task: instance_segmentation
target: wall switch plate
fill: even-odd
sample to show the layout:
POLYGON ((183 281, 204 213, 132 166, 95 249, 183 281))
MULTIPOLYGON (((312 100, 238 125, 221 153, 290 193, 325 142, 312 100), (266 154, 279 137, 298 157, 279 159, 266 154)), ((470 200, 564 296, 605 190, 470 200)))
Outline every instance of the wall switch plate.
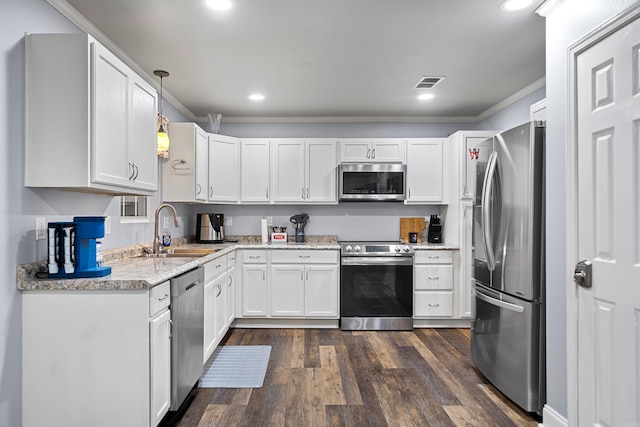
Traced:
POLYGON ((111 218, 110 216, 106 216, 105 218, 104 227, 104 231, 105 235, 107 235, 111 234, 111 218))
POLYGON ((45 240, 47 237, 47 226, 46 221, 44 217, 37 217, 36 220, 36 240, 45 240))
POLYGON ((269 216, 267 218, 266 216, 267 222, 267 226, 272 226, 273 224, 273 217, 269 216))
POLYGON ((233 217, 229 216, 227 216, 226 219, 226 226, 231 226, 233 222, 233 217))

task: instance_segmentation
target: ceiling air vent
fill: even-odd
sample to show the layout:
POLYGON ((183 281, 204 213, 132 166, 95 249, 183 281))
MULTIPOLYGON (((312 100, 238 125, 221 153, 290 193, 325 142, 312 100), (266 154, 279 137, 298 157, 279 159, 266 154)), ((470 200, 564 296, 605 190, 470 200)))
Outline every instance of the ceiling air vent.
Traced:
POLYGON ((430 89, 432 88, 442 81, 445 77, 443 76, 422 76, 415 86, 416 89, 430 89))

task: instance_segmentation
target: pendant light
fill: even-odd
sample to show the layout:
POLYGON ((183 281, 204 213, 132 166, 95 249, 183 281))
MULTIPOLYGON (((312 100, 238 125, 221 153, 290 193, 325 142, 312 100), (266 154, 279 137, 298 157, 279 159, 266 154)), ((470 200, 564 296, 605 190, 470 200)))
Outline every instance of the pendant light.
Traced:
POLYGON ((170 144, 169 137, 164 127, 164 117, 162 112, 163 102, 163 78, 169 76, 169 72, 162 70, 155 70, 153 75, 159 76, 161 85, 160 90, 159 117, 159 127, 157 133, 157 149, 158 155, 163 157, 167 157, 168 152, 170 144))

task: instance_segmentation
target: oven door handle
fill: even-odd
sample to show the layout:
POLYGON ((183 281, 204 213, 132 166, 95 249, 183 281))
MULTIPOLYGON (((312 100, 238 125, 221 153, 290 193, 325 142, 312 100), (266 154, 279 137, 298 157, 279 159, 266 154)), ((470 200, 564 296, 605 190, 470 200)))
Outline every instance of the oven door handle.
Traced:
POLYGON ((413 256, 387 257, 368 257, 364 256, 362 257, 341 257, 341 265, 353 265, 357 266, 368 265, 413 265, 413 256))

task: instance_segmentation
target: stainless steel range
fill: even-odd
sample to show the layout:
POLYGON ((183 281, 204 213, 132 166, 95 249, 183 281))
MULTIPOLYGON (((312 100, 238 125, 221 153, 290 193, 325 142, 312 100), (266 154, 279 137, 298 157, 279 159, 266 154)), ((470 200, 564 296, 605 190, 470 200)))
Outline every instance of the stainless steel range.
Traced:
POLYGON ((413 246, 395 242, 341 242, 341 330, 413 330, 413 262, 414 250, 413 246))

